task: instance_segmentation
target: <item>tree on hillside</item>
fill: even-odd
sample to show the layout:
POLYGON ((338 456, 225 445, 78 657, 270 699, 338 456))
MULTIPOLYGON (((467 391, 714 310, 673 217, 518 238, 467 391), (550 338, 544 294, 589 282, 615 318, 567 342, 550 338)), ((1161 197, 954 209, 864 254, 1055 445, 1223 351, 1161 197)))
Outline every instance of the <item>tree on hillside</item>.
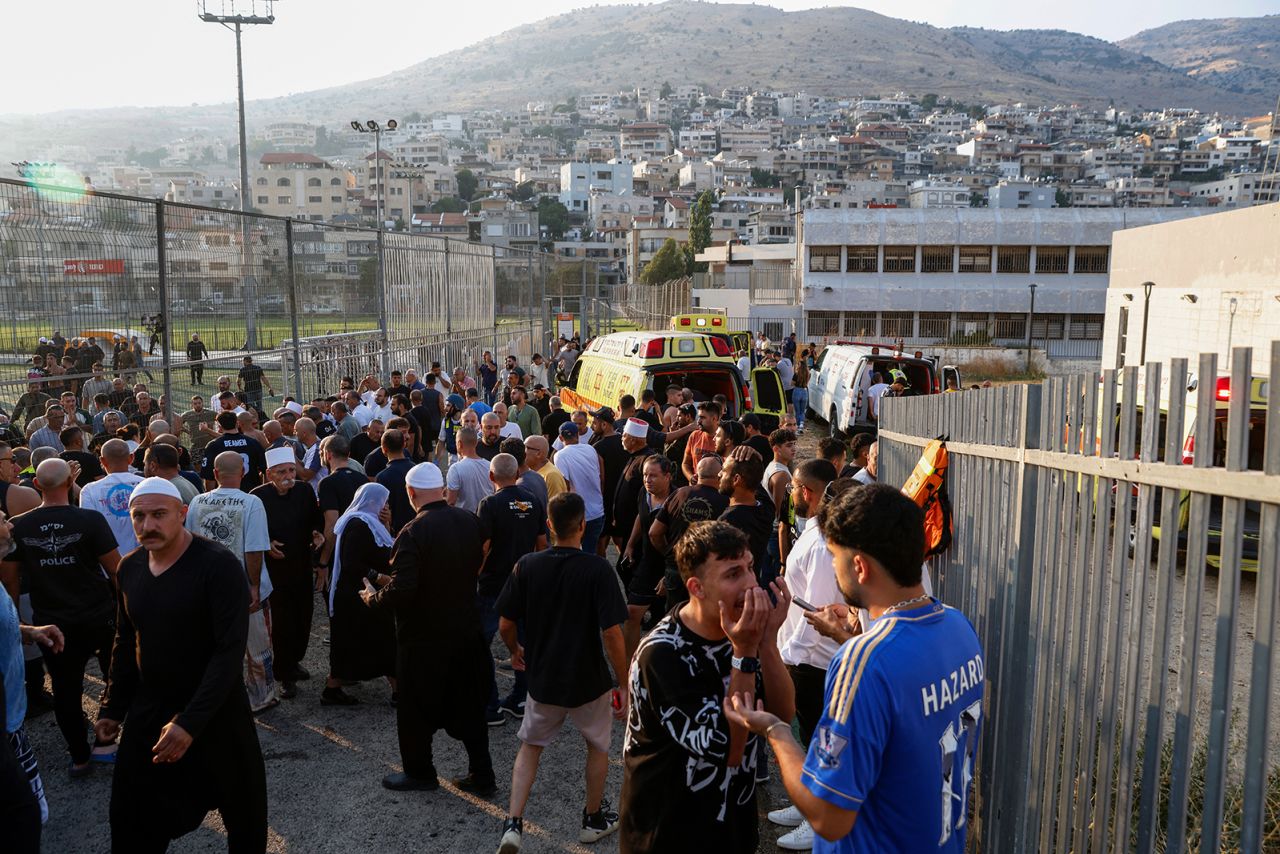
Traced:
POLYGON ((474 196, 478 185, 478 179, 471 170, 464 168, 456 172, 456 179, 458 187, 458 195, 462 200, 467 201, 471 200, 474 196))
POLYGON ((687 272, 705 272, 706 262, 696 262, 696 256, 710 245, 712 237, 712 226, 711 217, 714 194, 710 190, 701 192, 690 214, 689 236, 686 252, 688 261, 687 272))
POLYGON ((771 171, 755 167, 752 167, 750 171, 752 186, 759 188, 777 188, 780 184, 780 177, 771 171))
POLYGON ((539 217, 539 226, 546 229, 551 239, 558 239, 562 238, 569 225, 569 215, 567 207, 554 197, 550 196, 545 196, 539 199, 537 209, 539 217))
POLYGON ((938 101, 938 95, 934 93, 927 93, 921 97, 920 106, 923 111, 931 112, 936 108, 938 101))
POLYGON ((653 258, 644 266, 639 275, 641 282, 648 285, 658 285, 685 275, 685 258, 680 246, 673 238, 668 238, 655 254, 653 258))
POLYGON ((444 197, 431 204, 431 211, 435 213, 457 213, 464 212, 467 208, 466 203, 455 197, 444 197))
POLYGON ((659 98, 664 100, 670 98, 673 92, 673 88, 670 83, 664 81, 660 89, 659 98))
POLYGON ((533 181, 526 181, 516 185, 513 192, 513 196, 516 201, 527 201, 531 199, 535 193, 535 185, 533 181))

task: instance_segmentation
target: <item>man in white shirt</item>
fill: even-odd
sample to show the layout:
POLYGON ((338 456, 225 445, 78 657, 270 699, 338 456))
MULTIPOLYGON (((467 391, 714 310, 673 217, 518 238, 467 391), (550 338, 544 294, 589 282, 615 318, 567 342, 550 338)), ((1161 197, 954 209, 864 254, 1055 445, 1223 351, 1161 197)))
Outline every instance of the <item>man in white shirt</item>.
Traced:
POLYGON ((375 418, 387 423, 394 415, 386 389, 379 386, 376 378, 369 376, 362 382, 362 388, 371 389, 362 392, 360 396, 362 403, 353 413, 362 427, 375 418))
POLYGON ((871 373, 871 384, 866 393, 869 404, 869 410, 873 420, 878 420, 880 399, 889 387, 889 385, 883 381, 882 375, 878 372, 871 373))
POLYGON ((272 586, 263 555, 272 549, 265 508, 261 499, 240 489, 244 465, 240 455, 232 451, 223 451, 213 460, 213 472, 218 488, 196 497, 189 507, 185 522, 188 531, 219 543, 239 558, 246 572, 250 593, 249 628, 245 654, 246 668, 246 688, 252 710, 258 712, 279 703, 273 675, 271 645, 266 620, 272 586))
POLYGON ((489 462, 480 457, 477 450, 479 435, 474 427, 468 426, 459 430, 456 439, 458 460, 449 464, 446 479, 446 501, 450 505, 475 513, 482 499, 493 493, 493 485, 489 478, 489 462))
POLYGON ((543 385, 549 388, 553 388, 550 381, 555 378, 548 373, 548 366, 541 354, 534 354, 530 365, 528 369, 528 375, 531 385, 543 385))
POLYGON ((129 500, 134 487, 143 479, 129 469, 134 458, 126 443, 119 439, 110 439, 101 447, 100 462, 107 475, 84 486, 80 493, 80 508, 95 510, 104 516, 116 538, 119 552, 124 555, 137 547, 138 543, 129 514, 129 500))
POLYGON ((585 506, 585 531, 580 548, 588 554, 594 554, 604 526, 604 501, 603 497, 604 471, 603 460, 591 446, 580 441, 579 426, 575 421, 569 421, 559 427, 560 440, 564 445, 555 455, 553 462, 568 483, 570 490, 582 496, 585 506))
MULTIPOLYGON (((805 529, 787 556, 785 576, 794 603, 802 600, 818 609, 833 604, 844 604, 837 582, 832 557, 822 533, 818 518, 826 488, 839 474, 827 460, 813 459, 805 462, 796 470, 791 494, 797 515, 806 517, 805 529)), ((819 634, 806 617, 807 613, 797 606, 790 609, 777 637, 778 648, 795 688, 796 710, 802 743, 808 744, 822 715, 826 674, 829 664, 841 645, 834 640, 819 634)), ((795 806, 769 812, 768 817, 774 824, 796 828, 779 839, 779 847, 789 850, 804 850, 812 845, 814 832, 795 806)))
POLYGON ((495 402, 492 412, 498 416, 500 423, 500 436, 503 438, 514 438, 523 440, 523 433, 519 426, 512 422, 508 421, 508 410, 506 405, 500 401, 495 402))
POLYGON ((742 351, 737 361, 737 367, 742 377, 745 381, 749 381, 751 374, 751 358, 749 352, 742 351))

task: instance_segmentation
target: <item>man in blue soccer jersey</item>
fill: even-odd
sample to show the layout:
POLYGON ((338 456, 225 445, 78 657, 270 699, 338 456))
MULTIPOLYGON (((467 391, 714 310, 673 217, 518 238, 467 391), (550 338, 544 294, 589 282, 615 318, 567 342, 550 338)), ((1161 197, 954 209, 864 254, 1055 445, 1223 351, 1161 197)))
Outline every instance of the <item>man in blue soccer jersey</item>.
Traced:
POLYGON ((873 619, 868 631, 844 643, 827 670, 823 713, 807 752, 791 735, 790 723, 761 709, 749 694, 736 693, 725 702, 728 719, 766 737, 775 752, 787 793, 816 832, 814 854, 941 851, 959 854, 965 850, 968 802, 982 713, 984 666, 978 639, 966 617, 925 594, 920 580, 924 546, 922 511, 909 499, 888 485, 871 485, 846 491, 823 509, 819 522, 833 557, 839 587, 848 605, 868 608, 873 619))

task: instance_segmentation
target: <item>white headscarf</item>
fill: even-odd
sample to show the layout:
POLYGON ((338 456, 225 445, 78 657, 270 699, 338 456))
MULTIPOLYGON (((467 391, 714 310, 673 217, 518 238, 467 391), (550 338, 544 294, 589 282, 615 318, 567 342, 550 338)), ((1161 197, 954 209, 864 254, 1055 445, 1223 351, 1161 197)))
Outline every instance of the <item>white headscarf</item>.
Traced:
POLYGON ((349 522, 354 519, 359 519, 364 522, 371 532, 378 546, 389 549, 395 540, 378 516, 389 499, 389 492, 386 487, 374 482, 361 485, 347 510, 340 516, 335 525, 335 544, 328 602, 329 614, 332 618, 334 611, 334 596, 341 569, 340 559, 342 535, 349 522))

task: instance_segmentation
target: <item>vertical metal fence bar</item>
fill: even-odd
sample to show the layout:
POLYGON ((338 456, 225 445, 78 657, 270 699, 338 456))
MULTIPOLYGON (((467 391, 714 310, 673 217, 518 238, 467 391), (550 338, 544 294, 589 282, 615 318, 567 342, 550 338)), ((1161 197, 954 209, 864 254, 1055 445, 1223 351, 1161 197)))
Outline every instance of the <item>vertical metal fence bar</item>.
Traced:
MULTIPOLYGON (((1145 744, 1142 768, 1143 787, 1140 794, 1137 847, 1139 851, 1154 851, 1157 806, 1160 796, 1161 763, 1164 743, 1163 715, 1165 690, 1167 684, 1171 634, 1173 630, 1172 613, 1178 539, 1179 490, 1170 488, 1160 489, 1160 542, 1158 550, 1151 669, 1145 725, 1145 744)), ((1168 411, 1163 450, 1165 464, 1169 466, 1180 452, 1184 421, 1187 374, 1187 359, 1175 358, 1170 362, 1168 411)), ((1147 412, 1148 419, 1157 418, 1158 411, 1147 412)), ((1180 758, 1175 755, 1172 760, 1176 765, 1180 758)), ((1156 442, 1162 440, 1157 431, 1156 442)))
MULTIPOLYGON (((1037 568, 1033 575, 1035 608, 1032 620, 1035 644, 1032 673, 1034 680, 1034 702, 1030 711, 1032 738, 1030 749, 1029 810, 1026 835, 1039 839, 1045 807, 1042 791, 1045 774, 1045 745, 1047 721, 1044 711, 1049 706, 1051 676, 1042 665, 1049 653, 1053 582, 1052 567, 1046 560, 1050 541, 1048 522, 1050 515, 1048 498, 1053 487, 1052 469, 1038 469, 1039 499, 1036 503, 1032 564, 1037 568)), ((1052 382, 1041 385, 1041 417, 1037 445, 1044 450, 1052 450, 1050 435, 1054 412, 1052 382)))
MULTIPOLYGON (((1100 802, 1093 826, 1090 847, 1093 852, 1112 851, 1108 841, 1112 836, 1113 804, 1119 800, 1118 781, 1113 783, 1116 773, 1116 755, 1120 746, 1123 697, 1121 690, 1121 677, 1125 669, 1123 656, 1129 641, 1125 619, 1125 597, 1131 565, 1126 556, 1127 537, 1122 541, 1118 536, 1111 555, 1107 622, 1111 628, 1105 660, 1107 671, 1102 700, 1101 748, 1098 766, 1100 802)), ((1116 453, 1119 459, 1133 459, 1136 438, 1137 408, 1137 367, 1128 367, 1120 377, 1120 413, 1107 413, 1107 429, 1117 432, 1116 453)), ((1131 523, 1132 487, 1127 481, 1117 481, 1116 525, 1128 529, 1131 523)))
POLYGON ((180 435, 181 427, 177 423, 176 415, 184 410, 175 404, 173 396, 169 323, 171 316, 168 288, 167 258, 165 236, 165 211, 164 202, 158 200, 155 204, 156 234, 157 288, 161 317, 164 323, 164 332, 160 339, 162 361, 163 383, 163 391, 166 407, 162 408, 162 413, 174 433, 180 435))
MULTIPOLYGON (((1115 822, 1115 844, 1118 849, 1128 850, 1131 844, 1130 832, 1132 823, 1134 768, 1137 763, 1139 735, 1138 705, 1144 668, 1142 651, 1147 629, 1147 600, 1146 593, 1151 561, 1151 530, 1154 507, 1154 488, 1144 484, 1139 487, 1137 517, 1134 530, 1129 629, 1129 636, 1124 648, 1127 663, 1124 695, 1127 700, 1125 704, 1122 749, 1119 773, 1115 822)), ((1160 363, 1147 363, 1145 375, 1140 458, 1143 463, 1154 462, 1156 455, 1160 384, 1162 373, 1160 363)))
MULTIPOLYGON (((291 331, 291 353, 293 364, 294 395, 300 401, 304 400, 303 373, 299 324, 299 309, 297 289, 296 262, 294 251, 294 233, 292 220, 287 220, 286 223, 288 306, 291 331)), ((286 389, 286 379, 282 377, 282 389, 286 389)), ((286 362, 282 352, 282 365, 286 362)))
MULTIPOLYGON (((1259 531, 1271 533, 1261 536, 1259 546, 1251 682, 1245 754, 1246 759, 1240 849, 1245 852, 1261 851, 1262 845, 1269 732, 1272 712, 1272 686, 1277 638, 1277 619, 1280 615, 1280 548, 1275 532, 1280 531, 1280 505, 1267 503, 1262 506, 1259 531)), ((1268 376, 1271 383, 1267 406, 1263 470, 1267 476, 1280 477, 1280 395, 1275 384, 1280 378, 1280 341, 1272 343, 1268 376)))
MULTIPOLYGON (((1236 642, 1236 622, 1239 606, 1244 507, 1244 500, 1224 497, 1214 655, 1214 678, 1212 687, 1201 843, 1201 854, 1216 852, 1220 849, 1225 800, 1236 642)), ((1249 418, 1249 398, 1252 350, 1246 348, 1234 348, 1231 353, 1231 370, 1226 442, 1226 470, 1243 472, 1247 467, 1249 418)))
MULTIPOLYGON (((1194 755, 1194 712, 1196 705, 1200 650, 1200 619, 1203 606, 1210 498, 1207 493, 1196 491, 1189 496, 1188 537, 1185 561, 1183 601, 1183 632, 1180 671, 1180 691, 1174 730, 1173 756, 1185 759, 1174 764, 1171 770, 1168 819, 1166 833, 1168 852, 1185 851, 1187 806, 1190 796, 1191 760, 1194 755)), ((1199 360, 1196 420, 1192 436, 1197 437, 1192 466, 1202 470, 1213 465, 1213 442, 1205 438, 1213 436, 1216 407, 1214 378, 1217 374, 1217 354, 1204 354, 1199 360)))
MULTIPOLYGON (((1059 781, 1061 699, 1063 687, 1062 666, 1065 624, 1062 613, 1073 604, 1067 598, 1067 573, 1062 570, 1061 556, 1064 545, 1060 534, 1048 538, 1048 553, 1043 566, 1052 579, 1053 588, 1046 618, 1050 622, 1048 655, 1045 660, 1048 664, 1047 724, 1042 749, 1045 755, 1042 789, 1042 813, 1039 850, 1051 850, 1057 819, 1057 788, 1059 781)), ((1049 449, 1060 453, 1064 445, 1061 425, 1065 423, 1068 397, 1065 381, 1057 378, 1050 383, 1051 408, 1049 449)), ((1055 468, 1050 476, 1048 524, 1051 530, 1062 532, 1065 507, 1065 473, 1055 468)))
POLYGON ((390 366, 388 318, 386 300, 387 287, 386 282, 386 272, 387 261, 384 230, 379 223, 376 249, 378 258, 377 293, 380 362, 380 377, 389 378, 390 366))

